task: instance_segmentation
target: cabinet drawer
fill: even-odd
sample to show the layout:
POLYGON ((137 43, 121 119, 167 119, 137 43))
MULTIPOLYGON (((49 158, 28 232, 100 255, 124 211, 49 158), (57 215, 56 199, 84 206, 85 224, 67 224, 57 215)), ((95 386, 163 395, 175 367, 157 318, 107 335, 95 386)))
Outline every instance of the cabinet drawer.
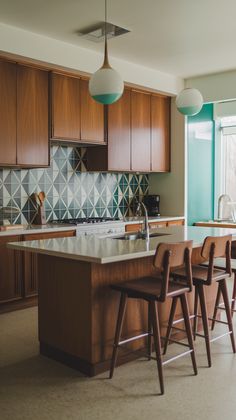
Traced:
POLYGON ((150 229, 163 228, 167 226, 167 222, 163 222, 165 221, 161 222, 153 222, 149 223, 149 225, 150 229))
POLYGON ((184 225, 184 219, 180 220, 175 220, 169 221, 167 222, 167 226, 180 226, 184 225))
POLYGON ((128 232, 136 232, 141 230, 142 228, 142 224, 140 223, 138 224, 130 224, 125 226, 125 231, 128 232))

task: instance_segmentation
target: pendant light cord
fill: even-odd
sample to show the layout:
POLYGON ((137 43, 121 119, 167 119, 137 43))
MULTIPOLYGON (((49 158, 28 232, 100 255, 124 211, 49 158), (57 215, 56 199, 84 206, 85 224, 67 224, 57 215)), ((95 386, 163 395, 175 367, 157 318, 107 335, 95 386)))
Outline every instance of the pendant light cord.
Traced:
POLYGON ((107 41, 107 0, 105 0, 105 43, 104 56, 104 60, 103 65, 102 67, 106 68, 110 68, 110 65, 108 60, 108 56, 107 41))

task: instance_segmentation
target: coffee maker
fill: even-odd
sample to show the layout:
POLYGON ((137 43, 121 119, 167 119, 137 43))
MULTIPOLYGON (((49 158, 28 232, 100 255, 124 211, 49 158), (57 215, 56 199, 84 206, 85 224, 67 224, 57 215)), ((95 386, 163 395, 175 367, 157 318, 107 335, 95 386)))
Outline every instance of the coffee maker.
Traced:
POLYGON ((160 217, 160 196, 158 195, 147 195, 143 197, 143 203, 144 203, 146 207, 148 212, 148 216, 155 217, 160 217))

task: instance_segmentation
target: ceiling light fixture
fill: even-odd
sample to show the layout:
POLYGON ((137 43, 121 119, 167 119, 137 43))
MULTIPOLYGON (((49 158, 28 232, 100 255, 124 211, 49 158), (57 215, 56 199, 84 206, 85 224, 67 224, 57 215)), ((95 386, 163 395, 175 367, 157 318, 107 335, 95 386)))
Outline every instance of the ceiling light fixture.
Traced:
POLYGON ((115 102, 122 96, 124 88, 124 83, 118 72, 111 67, 109 63, 108 57, 107 38, 107 0, 105 0, 105 40, 104 61, 102 67, 93 74, 89 82, 89 90, 90 94, 94 100, 100 103, 105 104, 111 104, 115 102))
POLYGON ((186 116, 193 116, 197 114, 201 111, 203 104, 203 98, 201 94, 197 89, 193 88, 184 88, 179 94, 176 99, 176 104, 178 111, 186 116))

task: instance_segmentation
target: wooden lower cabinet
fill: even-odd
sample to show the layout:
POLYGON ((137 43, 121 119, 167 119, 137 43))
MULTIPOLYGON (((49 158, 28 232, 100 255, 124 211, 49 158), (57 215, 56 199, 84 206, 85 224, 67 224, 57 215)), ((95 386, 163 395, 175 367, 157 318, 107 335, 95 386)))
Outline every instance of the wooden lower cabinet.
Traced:
MULTIPOLYGON (((184 225, 185 222, 184 219, 177 219, 179 220, 164 221, 150 222, 149 224, 149 228, 152 229, 163 228, 169 226, 177 226, 184 225)), ((129 224, 125 226, 125 231, 128 232, 136 232, 141 230, 142 228, 142 223, 136 223, 134 224, 129 224)))
POLYGON ((56 232, 48 233, 10 236, 5 236, 0 238, 0 313, 31 306, 37 304, 38 284, 38 258, 37 254, 26 252, 15 251, 7 248, 7 243, 11 242, 38 240, 76 236, 76 230, 72 231, 56 232))
POLYGON ((0 307, 2 303, 3 304, 21 299, 23 296, 22 277, 22 257, 21 252, 12 250, 7 248, 7 242, 20 242, 20 236, 5 236, 0 238, 0 307))

